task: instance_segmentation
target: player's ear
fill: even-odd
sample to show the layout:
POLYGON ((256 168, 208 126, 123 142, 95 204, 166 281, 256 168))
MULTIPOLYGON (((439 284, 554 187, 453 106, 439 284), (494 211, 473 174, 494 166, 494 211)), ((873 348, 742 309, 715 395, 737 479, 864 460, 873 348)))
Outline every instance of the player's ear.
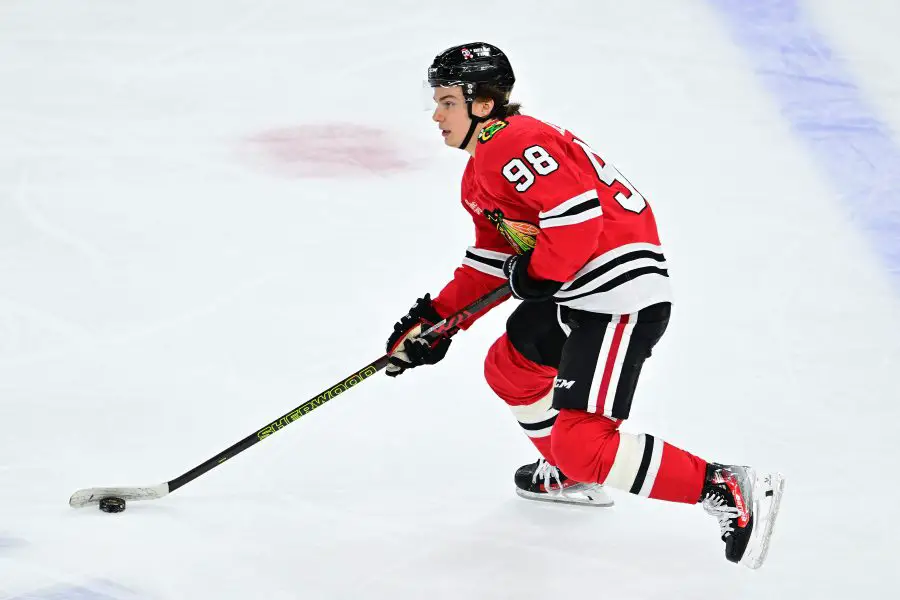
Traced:
POLYGON ((490 114, 493 109, 494 105, 494 99, 488 99, 486 100, 477 100, 473 111, 477 116, 481 117, 485 117, 490 114))

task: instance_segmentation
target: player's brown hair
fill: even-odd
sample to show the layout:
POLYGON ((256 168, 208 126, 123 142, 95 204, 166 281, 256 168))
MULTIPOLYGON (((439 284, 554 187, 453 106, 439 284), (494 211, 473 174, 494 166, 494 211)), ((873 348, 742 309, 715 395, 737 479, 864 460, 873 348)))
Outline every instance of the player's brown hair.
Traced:
POLYGON ((508 103, 509 94, 492 86, 480 86, 476 100, 481 101, 493 100, 495 108, 492 116, 500 119, 504 119, 508 117, 520 115, 521 103, 508 103))
POLYGON ((503 113, 501 118, 505 119, 506 118, 512 116, 520 115, 521 103, 510 103, 503 107, 502 112, 503 113))

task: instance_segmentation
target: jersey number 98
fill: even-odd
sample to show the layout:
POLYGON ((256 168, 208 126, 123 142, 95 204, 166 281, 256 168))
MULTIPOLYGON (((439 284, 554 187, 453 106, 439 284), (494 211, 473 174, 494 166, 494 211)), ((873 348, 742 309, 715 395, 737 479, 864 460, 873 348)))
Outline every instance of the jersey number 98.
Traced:
POLYGON ((532 186, 536 180, 535 173, 542 176, 547 175, 557 170, 559 165, 549 154, 546 150, 538 145, 527 148, 523 155, 533 168, 534 173, 520 158, 514 158, 503 167, 502 172, 506 179, 515 185, 517 191, 524 192, 532 186))
MULTIPOLYGON (((515 158, 511 160, 503 167, 502 172, 505 178, 515 185, 515 189, 520 192, 526 192, 536 181, 536 174, 542 176, 550 174, 560 168, 557 162, 542 146, 536 145, 526 149, 523 154, 531 168, 520 158, 515 158)), ((594 168, 599 179, 614 192, 614 198, 624 209, 638 214, 642 212, 647 204, 643 196, 616 170, 614 166, 604 161, 586 144, 575 137, 572 141, 580 146, 587 156, 594 168)))

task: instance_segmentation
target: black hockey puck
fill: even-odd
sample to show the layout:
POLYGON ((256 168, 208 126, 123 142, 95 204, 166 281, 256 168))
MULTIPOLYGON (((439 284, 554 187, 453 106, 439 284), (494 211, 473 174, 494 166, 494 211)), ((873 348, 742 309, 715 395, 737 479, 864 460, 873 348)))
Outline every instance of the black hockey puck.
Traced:
POLYGON ((124 499, 117 497, 105 497, 100 500, 99 505, 100 510, 107 513, 118 513, 124 511, 126 507, 126 503, 124 499))

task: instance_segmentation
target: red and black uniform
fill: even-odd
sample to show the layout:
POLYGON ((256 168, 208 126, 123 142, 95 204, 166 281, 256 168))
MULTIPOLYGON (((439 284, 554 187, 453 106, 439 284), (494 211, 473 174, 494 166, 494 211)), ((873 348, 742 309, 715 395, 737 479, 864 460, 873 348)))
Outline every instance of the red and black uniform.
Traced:
POLYGON ((523 429, 546 459, 577 481, 605 483, 637 494, 681 502, 698 502, 707 462, 651 436, 619 433, 619 423, 628 416, 641 367, 667 326, 672 300, 667 266, 650 205, 620 173, 571 132, 527 116, 489 122, 481 132, 474 157, 467 164, 462 181, 462 203, 475 223, 475 241, 451 280, 433 301, 434 308, 445 317, 504 282, 503 262, 514 253, 530 255, 527 274, 533 280, 550 280, 563 284, 550 300, 522 303, 509 319, 506 332, 492 347, 485 362, 485 375, 493 390, 509 405, 523 429))
POLYGON ((517 116, 488 124, 480 137, 475 155, 468 163, 462 179, 462 204, 473 218, 476 232, 475 243, 468 251, 461 267, 435 300, 435 306, 443 315, 454 312, 498 284, 496 278, 503 278, 502 263, 512 252, 533 251, 528 269, 533 278, 566 282, 554 298, 561 305, 597 313, 629 314, 656 303, 671 301, 668 273, 652 211, 642 196, 615 170, 572 133, 527 116, 517 116))

